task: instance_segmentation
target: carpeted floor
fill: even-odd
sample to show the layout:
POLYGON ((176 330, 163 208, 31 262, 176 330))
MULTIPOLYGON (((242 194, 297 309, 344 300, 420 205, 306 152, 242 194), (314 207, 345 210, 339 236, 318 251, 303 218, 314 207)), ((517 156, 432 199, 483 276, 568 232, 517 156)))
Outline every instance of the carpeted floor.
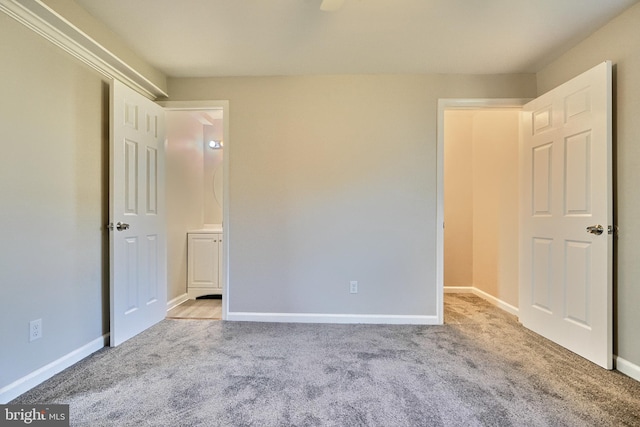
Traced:
POLYGON ((23 395, 11 403, 70 403, 71 425, 84 426, 454 426, 640 426, 640 383, 617 372, 606 371, 519 326, 516 318, 471 295, 449 294, 445 295, 445 326, 268 324, 193 320, 166 320, 115 349, 103 349, 23 395))

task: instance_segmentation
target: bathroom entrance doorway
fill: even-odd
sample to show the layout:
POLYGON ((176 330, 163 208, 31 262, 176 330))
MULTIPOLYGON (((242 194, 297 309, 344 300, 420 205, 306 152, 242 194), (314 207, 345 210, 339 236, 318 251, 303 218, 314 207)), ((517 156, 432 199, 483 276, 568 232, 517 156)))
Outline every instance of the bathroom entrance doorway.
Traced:
POLYGON ((229 128, 228 101, 172 101, 159 103, 164 107, 167 120, 166 160, 167 164, 167 262, 168 317, 227 318, 229 296, 228 283, 228 239, 229 229, 228 202, 229 128), (214 246, 209 245, 214 239, 197 240, 197 247, 190 246, 188 236, 212 236, 216 236, 214 246), (219 298, 205 301, 194 300, 194 296, 206 296, 209 292, 219 298), (194 293, 192 280, 194 265, 197 270, 196 284, 197 288, 194 293), (196 262, 188 257, 195 254, 198 258, 196 262))

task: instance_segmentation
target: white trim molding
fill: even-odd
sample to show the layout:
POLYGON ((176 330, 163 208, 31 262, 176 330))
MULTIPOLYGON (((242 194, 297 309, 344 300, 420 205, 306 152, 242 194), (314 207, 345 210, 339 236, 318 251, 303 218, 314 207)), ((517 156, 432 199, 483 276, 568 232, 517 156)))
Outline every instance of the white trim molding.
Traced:
POLYGON ((70 54, 110 79, 118 79, 134 90, 151 99, 169 96, 166 92, 123 61, 98 42, 39 0, 0 0, 0 10, 70 54))
POLYGON ((472 291, 474 294, 482 298, 501 309, 513 315, 518 316, 519 314, 519 310, 518 308, 499 299, 479 289, 474 287, 472 291))
POLYGON ((640 366, 637 365, 618 356, 614 356, 615 369, 620 372, 624 374, 637 381, 640 381, 640 366))
POLYGON ((106 334, 98 338, 46 365, 0 389, 0 404, 5 404, 69 367, 104 347, 108 344, 109 334, 106 334))
POLYGON ((473 286, 445 286, 444 289, 444 293, 473 293, 473 286))
POLYGON ((187 293, 184 293, 174 298, 167 302, 167 312, 174 308, 183 303, 189 299, 187 293))
POLYGON ((495 297, 475 287, 471 286, 448 286, 444 287, 444 293, 471 293, 485 300, 499 308, 515 316, 519 316, 519 310, 518 308, 495 297))
POLYGON ((403 315, 393 315, 339 314, 297 313, 266 313, 244 312, 229 312, 226 320, 239 321, 267 322, 288 323, 323 323, 346 324, 382 324, 405 325, 439 325, 437 316, 403 315))

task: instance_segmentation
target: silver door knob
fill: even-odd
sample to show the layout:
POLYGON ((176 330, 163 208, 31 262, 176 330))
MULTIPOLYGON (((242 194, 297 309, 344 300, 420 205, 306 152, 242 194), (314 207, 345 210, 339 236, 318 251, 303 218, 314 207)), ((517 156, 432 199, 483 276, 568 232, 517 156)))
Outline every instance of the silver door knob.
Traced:
POLYGON ((119 221, 116 225, 116 229, 119 231, 123 231, 129 229, 129 224, 120 222, 119 221))
POLYGON ((586 227, 587 232, 592 233, 590 234, 600 235, 604 232, 604 228, 603 226, 598 224, 599 225, 595 225, 586 227))

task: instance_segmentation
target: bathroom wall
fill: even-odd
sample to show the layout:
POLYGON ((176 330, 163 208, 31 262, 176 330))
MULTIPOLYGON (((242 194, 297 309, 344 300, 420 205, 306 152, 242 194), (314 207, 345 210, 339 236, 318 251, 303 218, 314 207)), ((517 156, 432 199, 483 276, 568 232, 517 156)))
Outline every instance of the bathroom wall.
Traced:
POLYGON ((203 164, 203 194, 204 224, 222 224, 223 218, 222 210, 223 202, 222 194, 223 160, 223 149, 213 149, 208 146, 208 142, 212 140, 217 141, 223 141, 223 121, 221 117, 212 121, 210 125, 204 125, 204 141, 203 164))
POLYGON ((187 267, 187 230, 201 228, 203 223, 203 125, 192 112, 184 111, 168 111, 166 115, 167 123, 166 170, 167 247, 167 297, 169 301, 186 293, 187 267))

